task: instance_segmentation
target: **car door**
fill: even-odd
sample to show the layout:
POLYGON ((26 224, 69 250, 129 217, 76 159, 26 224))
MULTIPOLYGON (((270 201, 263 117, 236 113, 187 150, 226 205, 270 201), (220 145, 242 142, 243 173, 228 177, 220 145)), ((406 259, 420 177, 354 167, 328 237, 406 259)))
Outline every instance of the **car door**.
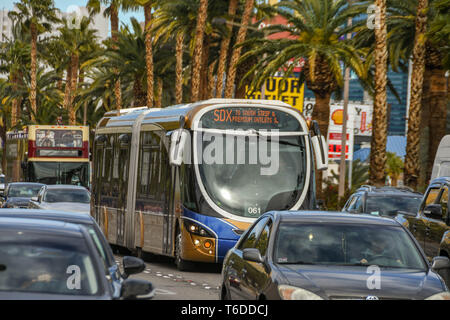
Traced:
MULTIPOLYGON (((248 290, 250 294, 250 299, 258 299, 263 291, 267 286, 270 281, 270 271, 267 264, 260 263, 256 262, 247 262, 247 274, 248 290)), ((259 250, 262 257, 265 259, 268 249, 269 241, 273 224, 271 219, 269 218, 263 228, 261 232, 255 245, 255 248, 259 250)))
POLYGON ((429 257, 430 248, 427 249, 427 245, 426 240, 427 236, 428 220, 425 216, 423 212, 425 207, 431 204, 435 204, 439 196, 441 188, 441 184, 433 184, 427 190, 417 216, 415 217, 408 217, 407 219, 410 224, 410 230, 413 234, 416 239, 419 243, 427 256, 429 257))
POLYGON ((435 204, 441 204, 441 210, 440 215, 424 215, 426 236, 425 242, 425 252, 428 258, 431 259, 435 256, 438 256, 440 252, 441 239, 446 231, 450 230, 450 228, 447 223, 448 223, 448 211, 449 189, 447 185, 443 185, 436 200, 435 199, 435 204))
POLYGON ((252 290, 249 285, 249 281, 247 275, 249 269, 248 262, 244 260, 242 251, 246 248, 254 248, 259 237, 266 223, 268 218, 264 217, 255 223, 251 229, 244 236, 244 237, 232 251, 227 262, 227 271, 224 280, 228 282, 229 286, 230 299, 251 299, 252 295, 252 290))

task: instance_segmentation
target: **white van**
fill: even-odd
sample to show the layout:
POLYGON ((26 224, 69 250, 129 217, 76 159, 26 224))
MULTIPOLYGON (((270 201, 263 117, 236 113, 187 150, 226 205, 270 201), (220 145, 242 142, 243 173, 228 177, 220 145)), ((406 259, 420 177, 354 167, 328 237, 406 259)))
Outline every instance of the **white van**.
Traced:
POLYGON ((445 135, 442 139, 439 145, 434 162, 432 171, 431 180, 440 177, 446 176, 450 176, 450 135, 445 135))

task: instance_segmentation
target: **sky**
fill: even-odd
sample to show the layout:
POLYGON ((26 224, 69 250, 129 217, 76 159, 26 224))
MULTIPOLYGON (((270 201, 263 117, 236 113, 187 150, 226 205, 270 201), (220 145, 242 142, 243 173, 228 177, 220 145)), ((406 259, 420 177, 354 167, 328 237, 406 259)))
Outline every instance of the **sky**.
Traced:
MULTIPOLYGON (((54 0, 55 7, 65 12, 69 7, 74 5, 77 6, 85 6, 88 0, 54 0)), ((120 21, 126 24, 130 24, 130 18, 135 17, 138 21, 143 22, 145 19, 143 9, 138 10, 140 11, 132 12, 125 13, 120 11, 119 17, 120 21)), ((11 10, 14 8, 14 3, 20 0, 0 0, 0 9, 4 9, 11 10)))

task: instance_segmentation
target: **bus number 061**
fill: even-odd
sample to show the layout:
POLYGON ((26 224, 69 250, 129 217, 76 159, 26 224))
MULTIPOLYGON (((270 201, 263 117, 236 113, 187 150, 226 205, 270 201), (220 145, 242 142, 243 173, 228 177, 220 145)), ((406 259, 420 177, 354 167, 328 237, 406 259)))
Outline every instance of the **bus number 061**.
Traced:
POLYGON ((261 214, 261 208, 257 207, 248 207, 248 209, 247 210, 250 215, 257 215, 261 214))

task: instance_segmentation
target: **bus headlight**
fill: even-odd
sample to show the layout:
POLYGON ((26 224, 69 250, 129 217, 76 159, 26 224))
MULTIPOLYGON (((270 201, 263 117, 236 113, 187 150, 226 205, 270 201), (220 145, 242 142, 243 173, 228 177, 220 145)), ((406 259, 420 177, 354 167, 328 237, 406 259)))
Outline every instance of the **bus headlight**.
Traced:
POLYGON ((210 237, 214 238, 214 235, 208 230, 196 223, 192 221, 188 220, 184 220, 184 225, 187 231, 193 234, 198 235, 204 237, 210 237))

